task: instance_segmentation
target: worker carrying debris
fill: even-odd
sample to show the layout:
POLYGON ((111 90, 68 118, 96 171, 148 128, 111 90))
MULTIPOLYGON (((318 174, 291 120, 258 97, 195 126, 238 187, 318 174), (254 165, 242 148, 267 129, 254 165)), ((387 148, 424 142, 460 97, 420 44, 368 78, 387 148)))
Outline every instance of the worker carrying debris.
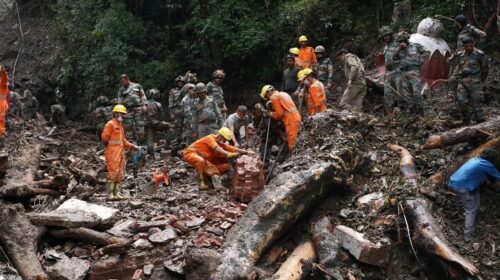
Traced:
POLYGON ((123 177, 125 162, 125 150, 138 149, 138 147, 130 142, 125 138, 125 134, 123 126, 124 117, 127 112, 126 107, 120 104, 113 107, 113 119, 111 120, 105 125, 101 138, 106 146, 105 158, 108 172, 107 183, 107 200, 123 200, 128 198, 120 193, 120 184, 123 177))
POLYGON ((451 190, 456 193, 461 200, 464 210, 465 218, 464 239, 469 242, 474 240, 475 222, 475 218, 479 208, 480 199, 479 188, 486 180, 488 178, 496 181, 500 181, 500 173, 493 164, 496 160, 498 156, 497 151, 491 148, 487 148, 481 152, 480 157, 475 157, 469 160, 451 175, 448 185, 451 190))
POLYGON ((299 93, 299 100, 303 100, 305 92, 307 93, 307 112, 309 116, 311 116, 321 112, 325 112, 327 108, 326 103, 326 96, 324 86, 321 82, 314 77, 314 73, 312 69, 308 68, 302 70, 297 73, 297 80, 303 84, 305 91, 301 91, 299 93))
POLYGON ((286 93, 277 91, 273 86, 269 85, 265 85, 261 90, 261 97, 266 100, 270 100, 273 112, 265 112, 265 116, 266 115, 276 120, 280 121, 284 124, 287 137, 288 150, 291 151, 295 146, 296 141, 299 130, 300 129, 301 117, 291 97, 286 93))
POLYGON ((8 100, 7 100, 9 92, 8 84, 9 82, 8 78, 8 74, 6 70, 3 65, 0 65, 0 152, 4 150, 5 139, 6 129, 6 123, 5 118, 9 108, 8 100))
POLYGON ((214 189, 224 189, 221 182, 221 175, 228 171, 230 167, 229 168, 228 158, 235 158, 242 154, 254 155, 254 151, 239 149, 233 146, 224 143, 232 139, 232 133, 228 128, 224 127, 219 130, 217 134, 210 134, 192 143, 183 153, 183 159, 188 163, 193 166, 196 170, 199 181, 199 191, 207 190, 209 188, 205 183, 205 176, 211 177, 214 189))

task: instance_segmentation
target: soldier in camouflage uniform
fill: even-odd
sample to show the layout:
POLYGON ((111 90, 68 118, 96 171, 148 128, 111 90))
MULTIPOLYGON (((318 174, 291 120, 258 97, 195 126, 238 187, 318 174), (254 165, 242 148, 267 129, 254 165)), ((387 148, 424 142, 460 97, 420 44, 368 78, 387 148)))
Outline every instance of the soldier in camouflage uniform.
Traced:
POLYGON ((465 49, 458 52, 456 57, 457 65, 450 79, 451 86, 451 90, 450 94, 455 95, 460 108, 462 112, 462 119, 464 124, 468 124, 470 122, 473 112, 475 116, 475 120, 479 123, 485 121, 485 118, 482 106, 484 102, 483 83, 487 76, 489 69, 487 57, 482 51, 474 47, 474 41, 472 37, 465 37, 461 39, 465 49), (454 88, 457 88, 456 95, 455 94, 454 88))
POLYGON ((146 122, 147 100, 143 89, 140 84, 131 82, 126 74, 122 74, 120 78, 122 86, 118 92, 118 103, 123 105, 127 108, 128 112, 127 116, 124 121, 124 127, 127 134, 126 138, 135 140, 137 144, 142 145, 146 143, 145 126, 146 122))
POLYGON ((9 96, 9 113, 11 113, 18 117, 21 117, 21 108, 23 100, 23 97, 18 92, 14 91, 14 89, 10 84, 9 86, 10 91, 9 96))
POLYGON ((62 91, 57 87, 55 91, 55 100, 56 104, 50 106, 51 112, 51 122, 56 125, 62 125, 64 124, 66 119, 65 110, 65 106, 63 103, 63 99, 64 95, 62 91))
POLYGON ((385 63, 384 90, 384 108, 387 115, 392 116, 394 108, 396 105, 396 100, 397 94, 396 90, 400 83, 401 73, 399 70, 399 62, 392 59, 397 50, 399 46, 398 42, 393 39, 393 32, 390 26, 383 26, 379 31, 379 36, 386 44, 383 52, 385 63))
POLYGON ((315 49, 315 53, 318 60, 318 63, 313 66, 313 69, 315 72, 318 80, 323 83, 328 100, 333 100, 332 91, 333 66, 331 59, 327 56, 325 56, 325 48, 319 44, 315 49))
POLYGON ((37 111, 38 111, 39 103, 36 97, 34 97, 30 90, 26 89, 23 93, 23 99, 24 101, 21 105, 21 117, 25 120, 30 120, 36 117, 37 111))
POLYGON ((462 40, 466 37, 471 37, 477 42, 484 39, 487 35, 485 32, 470 24, 467 18, 463 15, 458 15, 455 19, 454 26, 456 27, 459 32, 457 38, 457 46, 455 54, 463 49, 463 45, 462 40))
POLYGON ((182 115, 182 121, 183 125, 182 132, 182 141, 187 144, 194 142, 193 136, 196 132, 193 130, 193 126, 192 113, 193 105, 197 100, 197 95, 194 90, 195 90, 195 85, 191 83, 186 84, 187 93, 181 101, 182 115))
POLYGON ((184 76, 178 76, 175 80, 177 86, 169 91, 168 107, 170 116, 170 120, 172 121, 174 126, 173 137, 178 143, 181 141, 182 129, 182 118, 181 120, 182 113, 182 109, 180 104, 184 94, 183 90, 186 83, 184 76))
POLYGON ((208 83, 207 86, 207 95, 212 97, 215 100, 224 119, 224 121, 227 117, 227 108, 225 104, 224 96, 223 91, 221 85, 224 80, 225 76, 225 72, 221 69, 219 69, 214 71, 212 75, 213 79, 213 81, 208 83))
POLYGON ((211 96, 207 96, 207 87, 202 83, 198 83, 195 88, 195 91, 198 97, 197 101, 193 104, 192 115, 192 119, 193 129, 195 132, 194 138, 199 139, 210 134, 216 134, 218 129, 220 128, 223 122, 223 117, 215 100, 211 96))
POLYGON ((96 132, 98 136, 100 136, 104 127, 106 123, 112 119, 112 111, 113 107, 109 101, 109 98, 105 96, 99 96, 96 101, 96 107, 93 112, 93 120, 96 127, 96 132))
POLYGON ((165 130, 169 128, 169 125, 165 122, 161 120, 162 114, 162 106, 160 102, 160 91, 154 87, 147 92, 147 104, 146 123, 147 145, 147 151, 150 156, 154 158, 155 153, 154 148, 155 137, 156 132, 165 130))
POLYGON ((340 60, 344 65, 344 71, 345 77, 347 81, 346 88, 340 101, 339 107, 342 109, 346 109, 355 112, 361 112, 363 105, 363 100, 366 95, 367 90, 365 78, 365 73, 364 66, 360 59, 355 54, 349 53, 346 49, 342 49, 336 53, 336 59, 340 60))
POLYGON ((429 55, 429 52, 425 50, 423 46, 417 43, 409 43, 410 35, 407 31, 402 31, 397 34, 396 39, 400 45, 393 57, 393 61, 398 62, 400 71, 403 73, 400 82, 400 87, 396 89, 402 96, 403 101, 401 102, 408 104, 411 112, 423 116, 424 112, 423 103, 423 95, 422 91, 423 87, 423 83, 420 77, 420 67, 424 61, 429 55))

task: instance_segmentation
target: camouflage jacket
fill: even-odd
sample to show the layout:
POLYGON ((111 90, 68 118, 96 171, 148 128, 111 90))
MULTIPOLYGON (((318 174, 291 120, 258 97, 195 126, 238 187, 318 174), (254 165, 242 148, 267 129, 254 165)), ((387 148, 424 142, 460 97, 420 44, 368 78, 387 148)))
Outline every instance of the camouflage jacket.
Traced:
POLYGON ((349 52, 346 56, 344 63, 344 70, 346 79, 352 81, 352 83, 363 84, 365 84, 365 70, 363 64, 359 58, 354 54, 350 53, 349 52))
POLYGON ((212 97, 208 96, 203 100, 198 99, 193 103, 192 114, 192 121, 195 127, 199 124, 206 124, 215 123, 220 126, 222 124, 223 118, 218 106, 212 97))
POLYGON ((331 83, 333 75, 333 64, 331 60, 327 57, 318 62, 314 67, 314 71, 316 72, 318 80, 322 82, 326 87, 328 83, 331 83))
POLYGON ((105 124, 112 119, 112 112, 113 106, 100 106, 94 109, 94 117, 96 124, 105 124))
POLYGON ((488 74, 489 68, 488 64, 488 60, 485 54, 480 50, 475 48, 471 54, 467 54, 464 50, 459 51, 456 58, 457 66, 454 71, 450 80, 453 82, 457 82, 458 80, 467 79, 477 80, 484 81, 488 74))
POLYGON ((384 58, 385 62, 386 72, 391 72, 399 68, 399 61, 397 61, 393 60, 393 57, 397 51, 399 47, 399 45, 396 41, 392 40, 393 41, 388 42, 384 48, 384 58))
POLYGON ((224 94, 221 86, 219 85, 214 84, 213 82, 209 82, 207 85, 207 95, 213 97, 220 110, 223 114, 226 110, 226 108, 224 98, 224 94))
POLYGON ((480 30, 472 25, 471 24, 467 24, 459 33, 457 37, 457 51, 459 51, 464 48, 463 47, 462 39, 465 37, 472 37, 476 42, 477 43, 479 41, 480 37, 481 30, 480 30))
POLYGON ((118 94, 118 103, 122 104, 129 109, 135 109, 141 106, 146 104, 147 100, 145 96, 144 91, 141 85, 137 83, 130 83, 129 87, 120 87, 118 94))
POLYGON ((171 110, 180 108, 181 105, 180 105, 182 98, 181 89, 180 89, 176 87, 174 88, 173 88, 169 91, 168 108, 171 110))
POLYGON ((184 119, 184 123, 191 123, 192 121, 192 111, 194 103, 198 100, 197 97, 192 97, 188 95, 187 95, 182 98, 181 103, 182 113, 183 111, 182 116, 184 119))
POLYGON ((429 55, 429 52, 425 50, 423 46, 417 43, 410 43, 407 48, 403 49, 404 48, 399 48, 395 55, 393 57, 393 61, 399 61, 399 70, 404 71, 417 71, 420 69, 420 65, 424 62, 425 57, 429 55))

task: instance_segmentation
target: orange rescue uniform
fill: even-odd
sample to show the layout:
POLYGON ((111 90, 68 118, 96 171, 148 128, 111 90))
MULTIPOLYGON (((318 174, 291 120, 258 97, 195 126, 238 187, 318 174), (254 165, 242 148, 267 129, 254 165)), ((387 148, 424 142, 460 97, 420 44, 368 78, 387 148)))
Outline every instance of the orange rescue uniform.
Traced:
POLYGON ((294 57, 294 63, 295 67, 302 69, 304 68, 304 63, 300 58, 296 57, 294 57))
POLYGON ((6 71, 2 71, 0 74, 0 135, 5 135, 6 131, 5 121, 5 117, 8 111, 9 107, 7 98, 8 98, 9 91, 8 86, 8 75, 6 71))
POLYGON ((271 112, 270 115, 273 119, 282 121, 284 125, 287 136, 287 142, 289 150, 291 150, 294 148, 299 130, 300 129, 301 117, 291 97, 287 93, 275 91, 270 98, 274 112, 271 112))
POLYGON ((317 63, 316 53, 315 55, 314 48, 307 46, 305 47, 301 47, 300 49, 300 53, 298 57, 298 58, 302 60, 304 64, 304 68, 312 68, 312 64, 313 65, 317 63))
POLYGON ((124 171, 125 163, 125 149, 131 150, 134 146, 134 145, 126 140, 125 137, 123 125, 119 122, 117 118, 113 118, 113 119, 107 122, 103 130, 101 138, 103 142, 107 145, 105 155, 105 159, 107 164, 108 174, 108 180, 114 182, 119 182, 122 180, 124 171))
POLYGON ((197 172, 210 176, 223 174, 229 170, 229 165, 226 157, 216 151, 216 147, 220 147, 226 151, 231 152, 237 152, 237 148, 230 145, 218 143, 216 139, 216 134, 210 134, 192 143, 183 153, 183 159, 195 168, 197 172))
POLYGON ((315 79, 314 78, 311 84, 307 89, 308 93, 307 107, 308 115, 311 116, 316 114, 322 112, 326 111, 326 96, 324 86, 319 80, 315 79))

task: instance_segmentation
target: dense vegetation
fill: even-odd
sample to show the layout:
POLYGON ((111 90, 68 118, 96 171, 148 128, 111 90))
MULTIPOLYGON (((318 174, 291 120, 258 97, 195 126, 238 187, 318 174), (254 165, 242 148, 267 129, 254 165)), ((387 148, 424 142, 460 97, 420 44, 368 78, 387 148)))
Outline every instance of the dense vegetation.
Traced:
MULTIPOLYGON (((68 92, 78 93, 76 97, 86 104, 102 93, 114 97, 118 84, 118 78, 121 73, 128 73, 133 80, 140 81, 145 88, 157 87, 163 91, 172 86, 174 77, 189 70, 196 72, 203 81, 207 81, 215 68, 223 68, 228 73, 226 86, 229 98, 237 99, 245 91, 255 90, 264 82, 272 82, 280 79, 283 57, 289 48, 296 45, 297 36, 306 33, 313 45, 322 44, 329 50, 338 48, 348 40, 352 40, 362 51, 370 51, 377 42, 377 28, 391 22, 393 1, 376 0, 356 1, 324 0, 228 0, 224 1, 210 0, 57 0, 53 6, 57 31, 64 49, 61 82, 68 92)), ((413 1, 415 24, 428 15, 440 14, 451 17, 463 11, 462 1, 449 0, 443 1, 413 1)), ((452 37, 451 22, 444 22, 450 30, 445 36, 452 37)))

